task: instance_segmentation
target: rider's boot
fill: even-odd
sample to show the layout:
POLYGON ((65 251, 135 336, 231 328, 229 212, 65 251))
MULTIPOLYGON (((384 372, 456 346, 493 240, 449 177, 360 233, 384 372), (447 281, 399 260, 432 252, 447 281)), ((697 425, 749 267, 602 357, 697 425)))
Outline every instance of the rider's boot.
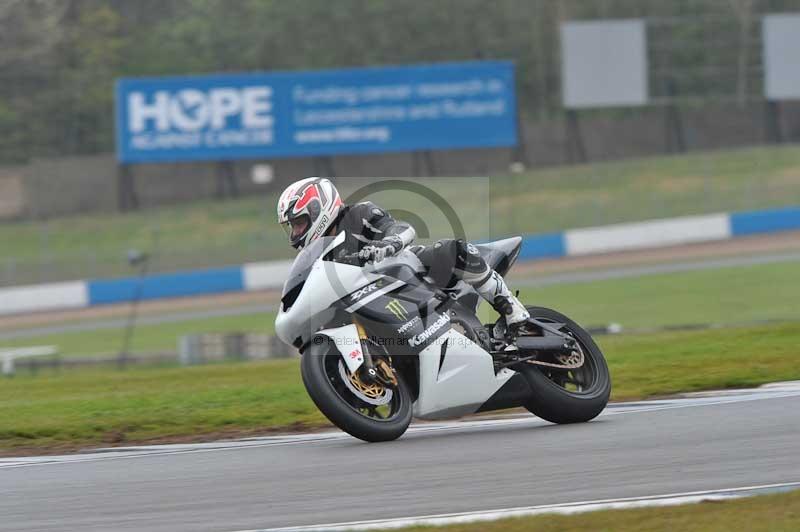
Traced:
POLYGON ((481 256, 477 248, 469 243, 459 248, 459 255, 456 263, 463 271, 461 278, 475 289, 479 295, 489 302, 498 313, 505 317, 507 326, 512 331, 529 319, 530 315, 524 306, 511 292, 500 274, 491 268, 481 256))
POLYGON ((507 325, 512 328, 525 322, 530 318, 530 314, 519 300, 510 290, 501 276, 496 271, 491 270, 490 274, 486 280, 475 288, 478 293, 491 304, 498 313, 505 316, 507 325))
POLYGON ((464 281, 472 285, 476 292, 491 304, 496 311, 506 318, 506 322, 509 327, 513 328, 523 323, 531 317, 523 304, 514 295, 509 289, 501 275, 487 266, 485 274, 478 277, 465 272, 464 281))

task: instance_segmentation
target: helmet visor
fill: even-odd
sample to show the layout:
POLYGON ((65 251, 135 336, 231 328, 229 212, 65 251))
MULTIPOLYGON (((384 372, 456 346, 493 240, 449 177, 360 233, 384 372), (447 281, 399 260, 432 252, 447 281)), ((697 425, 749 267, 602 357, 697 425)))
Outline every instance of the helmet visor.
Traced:
POLYGON ((301 215, 286 222, 281 225, 286 233, 290 243, 295 247, 302 241, 309 229, 310 225, 310 219, 308 215, 301 215))

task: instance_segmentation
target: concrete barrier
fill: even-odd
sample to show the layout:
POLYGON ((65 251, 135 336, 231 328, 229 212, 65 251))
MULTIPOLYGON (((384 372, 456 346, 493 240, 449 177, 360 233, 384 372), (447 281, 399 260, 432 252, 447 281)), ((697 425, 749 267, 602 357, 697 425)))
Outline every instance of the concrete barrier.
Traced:
POLYGON ((15 361, 22 358, 45 356, 56 356, 60 353, 56 346, 35 346, 31 347, 26 347, 4 350, 0 350, 0 361, 2 361, 2 374, 6 376, 13 376, 15 372, 15 361))

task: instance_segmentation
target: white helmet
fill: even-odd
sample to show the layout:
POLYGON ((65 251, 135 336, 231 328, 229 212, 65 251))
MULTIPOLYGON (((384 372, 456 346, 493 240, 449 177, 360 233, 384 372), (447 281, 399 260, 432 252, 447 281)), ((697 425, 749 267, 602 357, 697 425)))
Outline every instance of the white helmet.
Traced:
POLYGON ((277 209, 278 221, 286 232, 290 243, 295 249, 300 249, 319 237, 325 234, 335 221, 343 204, 340 196, 337 190, 330 180, 325 178, 312 177, 298 181, 286 188, 279 198, 277 209))

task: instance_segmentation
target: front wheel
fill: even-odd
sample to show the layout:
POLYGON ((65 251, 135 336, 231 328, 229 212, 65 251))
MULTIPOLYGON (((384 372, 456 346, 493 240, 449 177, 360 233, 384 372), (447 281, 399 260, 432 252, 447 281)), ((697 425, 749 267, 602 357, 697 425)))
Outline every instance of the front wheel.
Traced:
POLYGON ((313 343, 303 354, 301 362, 301 374, 306 390, 319 410, 337 427, 355 437, 368 442, 377 442, 397 439, 405 432, 411 421, 412 415, 412 398, 400 372, 393 372, 398 384, 391 387, 376 383, 367 383, 357 374, 351 374, 337 349, 326 341, 319 344, 313 343))
MULTIPOLYGON (((516 368, 525 378, 531 390, 530 399, 523 405, 532 413, 550 422, 562 424, 588 421, 596 417, 607 405, 611 390, 611 381, 609 371, 603 354, 589 334, 576 323, 564 315, 550 309, 539 307, 527 307, 532 318, 550 324, 557 324, 562 332, 569 334, 577 341, 584 355, 584 363, 580 368, 566 370, 522 362, 516 368)), ((554 355, 551 359, 541 359, 558 364, 558 360, 554 355)))

